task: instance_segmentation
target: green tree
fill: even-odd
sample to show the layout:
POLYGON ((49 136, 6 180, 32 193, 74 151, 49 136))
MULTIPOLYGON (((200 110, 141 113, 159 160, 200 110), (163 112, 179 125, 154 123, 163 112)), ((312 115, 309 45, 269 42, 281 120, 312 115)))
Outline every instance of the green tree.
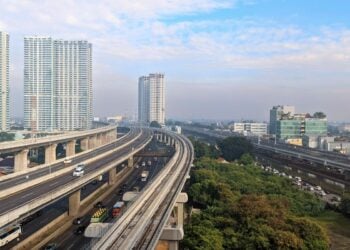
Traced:
POLYGON ((233 161, 239 159, 243 154, 252 152, 253 148, 252 144, 245 138, 243 137, 228 137, 218 143, 218 145, 221 151, 223 158, 228 161, 233 161))
POLYGON ((9 141, 13 141, 15 139, 15 135, 14 133, 0 132, 0 142, 9 141))
POLYGON ((157 121, 153 121, 150 123, 150 127, 157 128, 161 128, 161 126, 157 121))
POLYGON ((320 112, 315 112, 313 115, 314 118, 318 118, 321 119, 326 118, 326 114, 325 113, 318 111, 320 112))

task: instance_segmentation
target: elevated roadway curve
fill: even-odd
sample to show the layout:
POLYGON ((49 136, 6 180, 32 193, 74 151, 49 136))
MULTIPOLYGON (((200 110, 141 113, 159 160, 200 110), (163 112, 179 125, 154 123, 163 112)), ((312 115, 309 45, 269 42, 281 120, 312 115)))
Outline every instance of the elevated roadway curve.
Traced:
POLYGON ((181 191, 188 175, 193 160, 194 152, 191 142, 185 137, 169 132, 161 131, 175 140, 175 147, 176 151, 174 156, 156 177, 140 194, 137 199, 116 223, 112 225, 110 229, 104 233, 102 238, 91 248, 93 249, 154 249, 157 243, 163 228, 176 201, 178 195, 181 191))
MULTIPOLYGON (((19 188, 18 185, 24 184, 32 181, 38 178, 42 177, 47 176, 48 178, 56 172, 65 168, 76 165, 76 164, 97 156, 116 148, 120 147, 126 143, 136 138, 139 134, 140 130, 135 128, 131 128, 129 132, 124 136, 112 142, 99 147, 89 150, 83 152, 71 157, 72 161, 70 164, 64 164, 64 158, 50 165, 46 165, 42 167, 36 167, 30 170, 23 173, 19 172, 20 173, 11 174, 6 176, 0 177, 0 197, 5 197, 7 193, 11 195, 15 187, 19 188), (6 190, 10 188, 12 190, 6 190)), ((18 192, 18 189, 15 191, 18 192)))
POLYGON ((13 195, 0 199, 0 228, 5 225, 13 222, 27 215, 32 212, 42 208, 55 201, 76 191, 100 175, 113 169, 119 164, 133 156, 136 153, 144 148, 152 139, 153 132, 148 129, 139 129, 139 134, 134 140, 115 150, 111 150, 110 154, 97 161, 94 161, 86 165, 84 177, 72 177, 72 171, 36 185, 16 193, 13 195))
POLYGON ((84 131, 70 132, 58 135, 39 138, 25 139, 16 141, 6 142, 0 143, 0 153, 7 153, 19 151, 25 148, 34 148, 43 146, 48 144, 65 142, 69 140, 75 140, 84 138, 88 136, 97 134, 116 130, 116 126, 107 126, 103 127, 90 130, 84 131))

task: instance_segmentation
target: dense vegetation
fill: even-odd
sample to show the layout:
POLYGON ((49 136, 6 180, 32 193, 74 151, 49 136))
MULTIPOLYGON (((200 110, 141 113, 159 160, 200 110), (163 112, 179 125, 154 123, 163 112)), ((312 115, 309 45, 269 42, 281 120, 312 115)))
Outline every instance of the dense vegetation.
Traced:
MULTIPOLYGON (((244 143, 242 147, 237 146, 243 141, 231 140, 228 142, 219 144, 220 151, 215 153, 225 156, 222 149, 229 148, 237 153, 234 157, 241 156, 240 160, 227 164, 210 158, 213 154, 211 146, 194 140, 196 157, 201 156, 195 163, 196 168, 192 171, 190 187, 188 191, 192 205, 199 208, 201 212, 192 214, 190 221, 185 228, 186 233, 182 244, 185 249, 322 249, 328 249, 329 243, 325 230, 312 219, 324 210, 323 204, 311 194, 299 191, 292 186, 289 180, 268 173, 255 166, 252 157, 247 153, 251 148, 244 143)), ((226 154, 225 158, 234 156, 226 154)))

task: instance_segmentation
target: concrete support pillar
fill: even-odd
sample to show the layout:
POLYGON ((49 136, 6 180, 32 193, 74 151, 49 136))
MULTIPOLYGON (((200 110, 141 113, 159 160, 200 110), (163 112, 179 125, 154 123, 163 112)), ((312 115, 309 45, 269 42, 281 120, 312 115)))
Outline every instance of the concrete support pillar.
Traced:
POLYGON ((80 199, 81 191, 79 190, 77 191, 76 191, 69 196, 69 216, 76 216, 78 214, 80 206, 80 199))
POLYGON ((168 248, 169 246, 168 250, 178 250, 179 248, 179 241, 168 241, 168 248))
POLYGON ((116 169, 115 168, 111 168, 113 169, 109 170, 109 185, 114 185, 112 184, 116 183, 116 175, 117 177, 116 173, 116 169))
POLYGON ((101 134, 97 134, 96 137, 96 147, 98 147, 102 145, 102 139, 101 134))
POLYGON ((80 140, 80 142, 81 150, 85 151, 89 149, 89 138, 84 138, 80 140))
POLYGON ((101 141, 102 145, 106 144, 108 142, 107 139, 106 133, 102 133, 101 136, 101 141))
POLYGON ((167 145, 169 145, 170 147, 171 143, 171 137, 169 136, 167 136, 167 145))
POLYGON ((57 144, 51 144, 45 147, 45 164, 49 164, 55 161, 56 159, 56 150, 57 144))
POLYGON ((133 156, 131 156, 128 160, 128 167, 132 168, 133 166, 134 161, 133 160, 133 156))
POLYGON ((75 155, 75 148, 76 140, 73 140, 66 143, 66 157, 72 156, 75 155))
POLYGON ((96 142, 97 138, 96 140, 96 135, 92 135, 94 136, 89 137, 88 145, 88 149, 92 149, 96 147, 96 142))
POLYGON ((177 218, 176 222, 178 227, 182 228, 184 223, 184 202, 185 204, 188 200, 188 198, 187 193, 184 193, 182 192, 178 195, 176 203, 177 218))
POLYGON ((28 149, 24 149, 24 150, 17 152, 14 157, 14 172, 17 172, 25 170, 28 168, 28 154, 29 150, 28 149))

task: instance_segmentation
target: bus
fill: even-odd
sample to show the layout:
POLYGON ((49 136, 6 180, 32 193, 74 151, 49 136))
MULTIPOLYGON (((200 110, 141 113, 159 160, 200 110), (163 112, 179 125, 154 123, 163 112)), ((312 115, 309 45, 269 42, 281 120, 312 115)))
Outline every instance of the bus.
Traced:
POLYGON ((92 223, 96 223, 103 222, 107 217, 107 209, 105 208, 99 208, 93 215, 91 218, 90 222, 92 223))
POLYGON ((115 203, 113 207, 112 214, 113 217, 118 217, 123 211, 123 210, 125 203, 123 201, 119 201, 115 203))
POLYGON ((18 225, 14 225, 10 227, 4 229, 0 231, 0 247, 4 246, 5 245, 11 241, 19 237, 22 232, 21 227, 19 224, 18 225))

